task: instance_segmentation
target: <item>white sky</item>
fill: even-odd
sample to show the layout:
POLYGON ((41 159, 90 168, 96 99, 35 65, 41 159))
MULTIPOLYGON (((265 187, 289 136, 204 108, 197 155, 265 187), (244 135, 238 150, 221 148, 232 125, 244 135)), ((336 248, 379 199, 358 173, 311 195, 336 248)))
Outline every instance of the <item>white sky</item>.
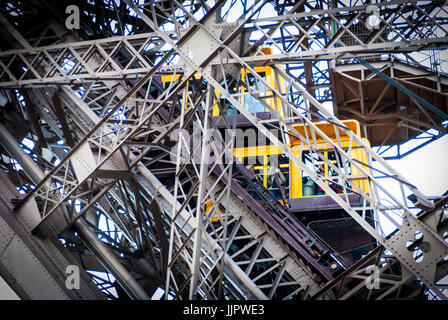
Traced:
POLYGON ((427 196, 441 196, 448 188, 448 135, 445 136, 437 140, 399 160, 389 160, 388 162, 400 173, 420 190, 424 194, 427 196))

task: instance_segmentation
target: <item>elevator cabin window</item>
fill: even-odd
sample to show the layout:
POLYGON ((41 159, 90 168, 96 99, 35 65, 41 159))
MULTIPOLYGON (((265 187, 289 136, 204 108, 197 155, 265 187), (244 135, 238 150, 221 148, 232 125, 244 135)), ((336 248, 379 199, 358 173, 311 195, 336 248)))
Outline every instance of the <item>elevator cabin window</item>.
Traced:
POLYGON ((290 168, 289 159, 283 154, 251 156, 239 158, 249 171, 253 173, 258 181, 261 182, 266 189, 279 200, 285 200, 289 198, 290 182, 290 168))
MULTIPOLYGON (((227 82, 221 81, 220 85, 227 90, 230 95, 247 110, 251 113, 269 112, 269 108, 277 109, 276 104, 279 104, 279 101, 274 101, 271 92, 266 90, 265 84, 259 79, 247 71, 241 70, 240 80, 232 79, 227 82)), ((207 81, 201 78, 199 74, 194 74, 194 80, 189 80, 186 85, 189 94, 200 91, 204 92, 207 88, 207 81)), ((225 111, 226 115, 231 115, 240 113, 234 105, 230 104, 229 100, 221 96, 219 91, 214 90, 214 96, 218 98, 220 103, 220 107, 225 111)), ((257 74, 265 81, 273 85, 272 67, 255 67, 257 74)), ((175 86, 180 79, 180 74, 162 75, 163 88, 166 89, 170 85, 175 86)), ((221 110, 215 102, 212 111, 213 116, 219 116, 221 110)))
MULTIPOLYGON (((344 185, 342 180, 335 168, 338 168, 342 173, 347 175, 351 174, 351 169, 348 161, 343 162, 341 156, 333 151, 323 151, 322 155, 327 158, 332 165, 332 167, 317 154, 306 151, 302 153, 302 160, 308 168, 315 172, 335 193, 344 193, 344 185)), ((302 171, 302 196, 312 196, 327 195, 321 187, 316 184, 306 172, 302 171)), ((345 188, 348 188, 347 192, 350 193, 351 186, 347 183, 345 183, 345 188)))

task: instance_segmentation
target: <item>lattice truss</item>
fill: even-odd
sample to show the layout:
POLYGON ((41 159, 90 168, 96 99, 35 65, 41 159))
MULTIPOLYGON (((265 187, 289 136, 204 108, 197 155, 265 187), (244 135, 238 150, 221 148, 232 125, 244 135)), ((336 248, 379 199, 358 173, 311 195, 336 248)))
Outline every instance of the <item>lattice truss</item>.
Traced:
POLYGON ((425 288, 438 298, 448 298, 441 279, 446 276, 447 236, 446 213, 443 206, 436 206, 371 149, 367 141, 356 135, 329 111, 325 103, 331 100, 331 84, 327 70, 329 63, 358 56, 381 56, 392 52, 411 57, 416 52, 443 49, 447 42, 446 19, 447 9, 443 2, 419 3, 411 1, 378 2, 380 28, 372 30, 366 26, 366 5, 357 2, 285 1, 247 3, 235 1, 202 2, 123 1, 119 5, 129 11, 143 33, 80 41, 63 35, 54 44, 32 47, 23 37, 22 48, 0 52, 0 87, 14 109, 5 116, 5 125, 18 115, 29 123, 29 137, 36 141, 36 148, 30 151, 47 174, 37 185, 30 184, 25 174, 13 172, 15 162, 5 154, 2 165, 27 193, 18 202, 16 211, 35 206, 42 217, 33 230, 46 234, 55 232, 64 237, 77 219, 85 219, 132 272, 140 274, 134 262, 144 260, 149 266, 144 279, 151 279, 150 295, 158 285, 177 299, 258 299, 323 297, 327 299, 357 297, 382 299, 394 295, 416 296, 425 288), (277 146, 288 159, 305 173, 360 225, 380 247, 345 272, 335 252, 290 214, 288 210, 258 184, 256 197, 245 190, 251 174, 233 155, 236 129, 225 116, 229 103, 247 119, 268 142, 277 146), (303 162, 303 150, 309 150, 334 171, 343 189, 342 196, 330 188, 325 179, 303 162), (366 291, 362 275, 352 276, 353 268, 366 266, 375 257, 381 272, 382 289, 366 291), (243 98, 262 105, 272 113, 269 120, 260 119, 243 105, 243 98), (254 68, 261 65, 271 65, 276 84, 268 83, 254 68), (249 87, 232 93, 231 86, 245 86, 240 74, 254 79, 264 90, 249 87), (316 121, 327 121, 333 126, 337 139, 332 139, 316 125, 316 121), (99 215, 105 215, 117 230, 105 232, 98 228, 99 215), (349 284, 338 279, 332 271, 336 262, 344 278, 353 277, 349 284), (349 200, 348 193, 357 193, 362 199, 362 205, 354 206, 349 200), (218 122, 231 132, 231 139, 224 139, 217 130, 218 122), (424 212, 420 213, 406 197, 413 193, 424 212), (354 149, 362 150, 367 156, 364 162, 351 156, 354 149), (344 132, 349 138, 349 145, 343 147, 340 136, 344 132), (161 82, 161 75, 173 75, 168 85, 161 82), (328 158, 328 150, 335 151, 337 161, 328 158), (367 183, 369 192, 361 189, 356 182, 367 183), (267 46, 274 49, 270 55, 260 50, 267 46), (385 222, 393 226, 392 231, 382 230, 385 222), (296 130, 298 123, 309 129, 302 132, 296 130), (291 139, 301 142, 292 148, 291 139), (220 116, 212 115, 217 108, 220 116), (333 283, 340 284, 335 292, 333 283))

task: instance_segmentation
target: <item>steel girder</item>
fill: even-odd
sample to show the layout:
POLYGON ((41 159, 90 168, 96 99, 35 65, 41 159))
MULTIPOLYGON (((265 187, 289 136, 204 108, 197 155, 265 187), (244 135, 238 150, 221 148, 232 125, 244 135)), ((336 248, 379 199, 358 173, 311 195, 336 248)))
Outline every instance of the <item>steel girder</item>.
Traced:
MULTIPOLYGON (((448 36, 446 29, 446 19, 442 18, 434 11, 447 9, 443 3, 433 4, 428 13, 425 6, 420 7, 415 1, 387 1, 376 4, 380 11, 381 28, 370 32, 364 20, 367 5, 348 7, 329 8, 325 10, 312 9, 306 12, 261 18, 254 18, 247 21, 242 27, 246 33, 257 31, 260 35, 259 40, 250 42, 255 47, 260 48, 264 45, 274 46, 277 52, 267 55, 242 56, 241 59, 250 64, 277 64, 319 60, 348 59, 355 55, 366 55, 390 53, 407 53, 434 48, 439 49, 446 47, 448 36), (416 27, 411 33, 406 30, 412 27, 414 15, 418 15, 420 20, 428 23, 416 27), (302 44, 306 38, 307 45, 302 44), (356 29, 350 28, 356 24, 356 29)), ((2 87, 42 86, 58 83, 83 83, 97 79, 125 79, 134 78, 142 74, 153 65, 153 57, 164 55, 161 49, 164 43, 156 33, 144 33, 127 36, 119 36, 110 38, 59 44, 42 47, 6 51, 0 53, 0 77, 7 76, 8 80, 0 83, 2 87), (133 57, 124 65, 119 65, 116 60, 124 55, 133 57), (88 62, 93 59, 100 60, 99 64, 93 67, 88 62)), ((212 64, 229 63, 238 63, 233 57, 227 56, 222 62, 215 59, 212 64)), ((170 37, 175 41, 179 40, 179 35, 173 32, 169 32, 170 37)), ((171 64, 171 68, 184 68, 183 64, 175 65, 171 64)))
MULTIPOLYGON (((349 135, 351 140, 364 149, 368 153, 369 157, 381 165, 381 172, 394 180, 402 191, 403 198, 399 200, 387 191, 369 172, 368 168, 375 170, 370 163, 361 163, 350 158, 342 149, 342 145, 339 139, 337 144, 329 138, 311 122, 309 118, 298 112, 279 91, 280 86, 274 88, 269 84, 246 63, 237 56, 227 45, 229 41, 220 39, 205 22, 201 23, 190 17, 198 31, 196 41, 207 41, 212 44, 210 50, 211 56, 195 51, 192 47, 176 44, 145 12, 150 14, 151 10, 133 5, 134 10, 138 12, 144 21, 154 30, 173 48, 180 54, 183 60, 190 70, 197 70, 222 96, 226 98, 273 143, 279 147, 295 164, 310 175, 312 179, 373 236, 382 244, 395 255, 402 265, 421 280, 430 288, 441 294, 434 281, 435 265, 442 260, 448 252, 445 240, 440 232, 435 232, 416 218, 408 208, 407 201, 404 192, 406 188, 416 195, 425 206, 432 206, 419 191, 372 151, 368 145, 350 131, 338 120, 334 118, 301 86, 291 81, 290 77, 278 67, 274 67, 280 76, 294 87, 312 104, 323 114, 322 119, 330 119, 335 126, 335 131, 342 129, 349 135), (240 69, 247 70, 258 80, 262 83, 282 102, 285 109, 295 116, 301 117, 300 121, 312 128, 311 133, 315 142, 317 134, 338 152, 343 159, 359 169, 369 183, 373 195, 362 194, 361 190, 355 191, 361 194, 365 200, 363 208, 352 208, 348 200, 344 201, 321 180, 315 173, 310 170, 292 150, 269 131, 267 127, 246 109, 217 82, 211 73, 211 69, 207 67, 209 62, 217 52, 231 57, 239 61, 240 69), (431 244, 433 251, 428 256, 424 265, 419 265, 410 255, 402 251, 406 248, 406 241, 411 240, 407 234, 413 234, 423 229, 424 236, 431 244), (391 210, 400 210, 403 218, 402 224, 398 226, 398 233, 387 237, 381 232, 378 219, 380 214, 391 219, 390 214, 391 210), (360 215, 360 211, 365 212, 366 208, 374 210, 377 220, 374 228, 364 220, 364 214, 360 215), (380 190, 386 194, 389 203, 394 205, 385 205, 377 195, 380 190), (192 59, 192 55, 197 58, 192 59)), ((309 141, 310 137, 304 137, 276 112, 272 110, 281 125, 289 129, 306 145, 312 150, 316 151, 325 162, 332 166, 331 161, 316 149, 317 144, 312 145, 309 141)), ((353 181, 353 178, 347 179, 347 171, 344 172, 344 166, 339 164, 335 169, 345 182, 353 181)), ((251 94, 259 100, 264 98, 256 94, 251 94)), ((225 70, 222 70, 222 78, 226 78, 225 70)), ((209 116, 206 107, 204 117, 209 116)), ((200 261, 193 261, 194 265, 200 261)))

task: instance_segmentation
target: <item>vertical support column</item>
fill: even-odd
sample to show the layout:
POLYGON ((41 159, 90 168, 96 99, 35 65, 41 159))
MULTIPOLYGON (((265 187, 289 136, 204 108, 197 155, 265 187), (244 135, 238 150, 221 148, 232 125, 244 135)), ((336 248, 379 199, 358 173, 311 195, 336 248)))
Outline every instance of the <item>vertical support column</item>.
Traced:
POLYGON ((211 109, 212 111, 212 98, 213 90, 211 86, 207 84, 207 94, 201 135, 202 139, 201 144, 202 149, 200 163, 199 188, 198 190, 196 212, 196 226, 195 224, 196 231, 194 243, 192 273, 189 297, 191 299, 195 299, 197 293, 197 289, 199 269, 201 262, 202 235, 203 229, 204 212, 205 204, 203 200, 206 188, 208 168, 208 164, 210 156, 210 144, 209 115, 211 109))

